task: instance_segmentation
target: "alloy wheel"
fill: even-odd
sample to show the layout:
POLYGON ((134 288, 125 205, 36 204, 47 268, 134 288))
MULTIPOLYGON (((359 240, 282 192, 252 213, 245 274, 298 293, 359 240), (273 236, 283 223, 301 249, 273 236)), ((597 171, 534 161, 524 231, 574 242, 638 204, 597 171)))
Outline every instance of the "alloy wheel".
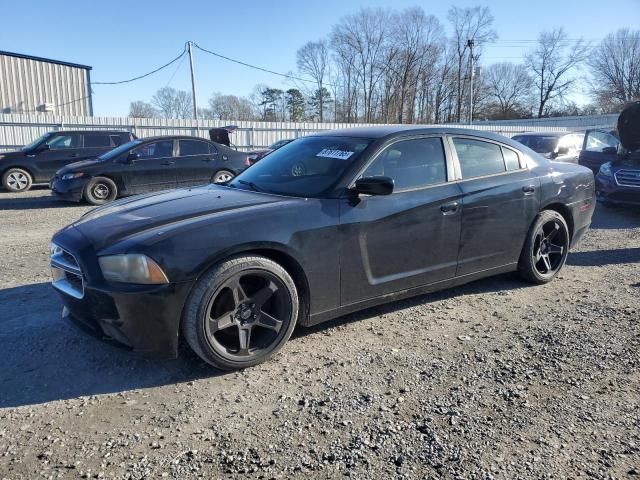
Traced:
POLYGON ((11 172, 7 178, 7 185, 16 191, 20 191, 26 188, 29 184, 29 180, 25 174, 20 172, 11 172))
POLYGON ((246 270, 232 276, 223 283, 212 296, 205 310, 204 326, 207 339, 212 348, 225 358, 232 360, 246 360, 266 353, 279 343, 280 338, 287 330, 286 325, 291 320, 293 312, 291 297, 283 282, 275 275, 265 270, 246 270))
POLYGON ((545 223, 537 230, 533 244, 533 251, 535 267, 539 274, 546 276, 552 275, 562 266, 565 253, 568 247, 568 238, 565 231, 556 220, 552 220, 545 223))
POLYGON ((233 179, 233 175, 229 172, 224 171, 222 172, 217 173, 214 179, 214 183, 225 183, 233 179))
POLYGON ((103 183, 96 183, 92 188, 92 193, 95 198, 99 200, 103 200, 108 199, 111 193, 111 190, 109 186, 103 183))

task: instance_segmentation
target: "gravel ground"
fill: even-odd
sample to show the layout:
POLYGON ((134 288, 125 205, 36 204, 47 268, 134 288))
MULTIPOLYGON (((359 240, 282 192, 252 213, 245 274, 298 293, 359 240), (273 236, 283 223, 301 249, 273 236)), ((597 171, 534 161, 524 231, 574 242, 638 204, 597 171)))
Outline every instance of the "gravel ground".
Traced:
POLYGON ((153 361, 89 338, 59 320, 61 304, 48 283, 48 242, 54 231, 81 215, 89 207, 57 203, 41 188, 20 196, 0 192, 0 345, 3 353, 0 368, 0 479, 61 478, 366 478, 640 478, 640 211, 597 208, 593 226, 557 280, 546 286, 533 287, 507 275, 362 312, 310 329, 301 329, 271 362, 239 373, 217 373, 187 352, 175 361, 153 361))

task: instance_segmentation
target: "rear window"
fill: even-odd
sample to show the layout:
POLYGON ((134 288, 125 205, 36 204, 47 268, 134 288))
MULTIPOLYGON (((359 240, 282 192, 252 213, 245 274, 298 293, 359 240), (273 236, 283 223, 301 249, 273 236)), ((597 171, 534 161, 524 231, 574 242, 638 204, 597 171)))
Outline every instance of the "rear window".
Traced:
POLYGON ((205 142, 201 141, 191 140, 179 140, 179 156, 207 155, 210 153, 209 144, 205 142))
POLYGON ((107 134, 84 134, 84 147, 89 148, 112 147, 117 145, 113 141, 111 136, 107 134))

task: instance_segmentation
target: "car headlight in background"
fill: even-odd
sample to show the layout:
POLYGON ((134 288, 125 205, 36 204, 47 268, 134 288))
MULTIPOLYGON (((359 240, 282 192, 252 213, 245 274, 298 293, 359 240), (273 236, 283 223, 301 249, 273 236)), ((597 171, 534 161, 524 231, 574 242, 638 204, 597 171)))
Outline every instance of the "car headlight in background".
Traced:
POLYGON ((103 256, 98 259, 103 276, 107 281, 123 283, 142 284, 165 284, 170 282, 159 265, 153 259, 141 254, 122 254, 124 255, 103 256))
POLYGON ((75 178, 79 178, 83 176, 85 174, 81 173, 69 173, 62 175, 61 179, 64 180, 71 180, 75 178))
POLYGON ((604 176, 611 177, 612 175, 611 164, 612 163, 608 162, 600 166, 599 173, 604 176))

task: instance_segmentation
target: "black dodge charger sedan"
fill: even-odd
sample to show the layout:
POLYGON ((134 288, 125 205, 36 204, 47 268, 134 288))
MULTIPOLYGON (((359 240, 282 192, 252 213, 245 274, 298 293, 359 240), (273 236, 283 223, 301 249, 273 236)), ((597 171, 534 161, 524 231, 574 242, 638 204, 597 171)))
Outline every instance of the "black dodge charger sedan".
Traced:
POLYGON ((52 285, 60 292, 64 304, 63 315, 98 334, 143 352, 176 356, 180 336, 206 361, 221 369, 237 369, 262 362, 283 346, 297 323, 306 327, 363 308, 456 285, 503 272, 517 271, 527 281, 540 284, 553 280, 564 264, 569 250, 589 228, 595 204, 593 172, 581 166, 547 160, 515 141, 485 132, 451 128, 379 127, 332 131, 297 139, 272 153, 227 184, 155 193, 128 199, 94 210, 54 235, 51 246, 52 285))
POLYGON ((70 164, 59 170, 51 180, 50 186, 54 194, 63 199, 75 201, 84 200, 93 205, 99 205, 110 202, 119 197, 180 187, 226 182, 251 165, 250 159, 246 154, 204 139, 187 136, 161 136, 134 140, 118 147, 94 159, 70 164))

